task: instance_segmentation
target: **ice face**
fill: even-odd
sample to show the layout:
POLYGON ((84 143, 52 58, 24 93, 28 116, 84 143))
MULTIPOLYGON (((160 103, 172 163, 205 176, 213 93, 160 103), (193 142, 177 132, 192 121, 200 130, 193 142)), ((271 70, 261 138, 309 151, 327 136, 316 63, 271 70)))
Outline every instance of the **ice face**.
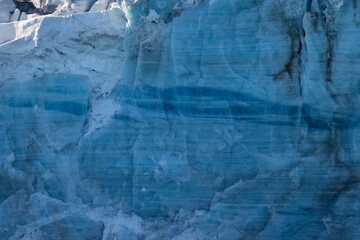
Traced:
POLYGON ((4 29, 0 49, 1 80, 0 91, 0 214, 0 236, 5 239, 270 239, 356 239, 360 237, 359 158, 358 144, 360 137, 359 120, 359 71, 357 1, 291 0, 233 1, 215 0, 141 1, 121 1, 108 10, 69 15, 50 15, 13 23, 0 24, 0 30, 4 29))
POLYGON ((15 6, 11 0, 1 0, 0 3, 0 23, 7 22, 10 20, 10 16, 11 16, 10 12, 15 11, 15 6))

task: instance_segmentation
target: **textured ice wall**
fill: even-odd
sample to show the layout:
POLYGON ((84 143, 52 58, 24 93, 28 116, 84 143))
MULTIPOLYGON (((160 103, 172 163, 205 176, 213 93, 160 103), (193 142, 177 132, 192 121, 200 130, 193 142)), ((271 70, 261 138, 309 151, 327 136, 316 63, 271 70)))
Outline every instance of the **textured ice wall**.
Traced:
POLYGON ((359 158, 358 143, 360 139, 359 121, 359 36, 358 1, 287 1, 283 0, 231 1, 159 1, 120 2, 121 7, 103 12, 37 18, 23 22, 0 25, 1 29, 12 29, 16 34, 9 34, 4 44, 0 45, 1 80, 0 129, 0 185, 0 237, 7 239, 257 239, 356 239, 360 238, 359 158))

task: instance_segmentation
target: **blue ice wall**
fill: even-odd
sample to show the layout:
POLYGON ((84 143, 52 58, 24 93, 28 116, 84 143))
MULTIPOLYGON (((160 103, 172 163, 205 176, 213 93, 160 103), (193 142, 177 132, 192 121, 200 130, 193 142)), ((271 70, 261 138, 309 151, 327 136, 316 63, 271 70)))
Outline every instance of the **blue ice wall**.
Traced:
POLYGON ((341 239, 360 239, 359 154, 360 129, 359 124, 359 47, 358 1, 277 1, 273 0, 239 1, 210 0, 206 1, 139 1, 123 5, 128 21, 123 44, 125 57, 115 74, 120 77, 110 92, 100 95, 96 94, 89 76, 61 73, 25 81, 2 81, 0 91, 0 237, 6 239, 119 239, 341 239), (104 121, 97 121, 102 115, 110 116, 104 121))

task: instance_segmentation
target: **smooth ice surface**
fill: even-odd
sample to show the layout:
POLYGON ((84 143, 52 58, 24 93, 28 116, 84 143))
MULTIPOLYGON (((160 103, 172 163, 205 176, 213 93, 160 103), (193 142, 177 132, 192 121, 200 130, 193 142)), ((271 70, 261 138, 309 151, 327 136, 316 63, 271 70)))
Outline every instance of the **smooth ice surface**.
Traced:
POLYGON ((15 6, 12 1, 13 0, 0 0, 0 23, 4 22, 8 22, 10 19, 10 12, 14 11, 15 10, 15 6))
POLYGON ((27 20, 0 24, 0 239, 242 239, 303 239, 360 239, 360 152, 359 100, 360 80, 360 34, 359 1, 325 0, 304 1, 300 0, 154 0, 120 1, 116 4, 109 1, 63 3, 63 12, 42 16, 27 15, 27 20), (85 13, 65 14, 77 10, 85 13))

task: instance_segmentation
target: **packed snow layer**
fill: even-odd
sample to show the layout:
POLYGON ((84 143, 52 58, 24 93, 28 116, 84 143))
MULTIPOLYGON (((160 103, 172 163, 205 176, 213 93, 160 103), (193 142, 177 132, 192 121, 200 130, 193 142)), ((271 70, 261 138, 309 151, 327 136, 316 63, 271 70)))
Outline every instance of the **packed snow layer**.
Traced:
POLYGON ((360 239, 360 174, 358 145, 360 140, 359 109, 360 72, 358 1, 290 0, 225 1, 221 0, 156 0, 120 1, 119 5, 100 0, 86 13, 37 16, 21 21, 0 24, 0 217, 0 238, 5 239, 321 239, 360 239))

